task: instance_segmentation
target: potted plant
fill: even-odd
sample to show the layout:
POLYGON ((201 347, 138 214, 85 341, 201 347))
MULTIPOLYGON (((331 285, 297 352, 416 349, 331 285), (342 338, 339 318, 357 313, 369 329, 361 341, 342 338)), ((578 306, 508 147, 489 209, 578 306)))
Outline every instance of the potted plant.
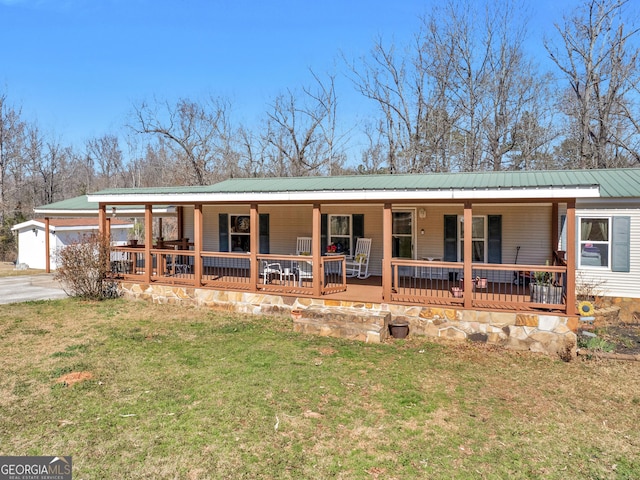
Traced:
MULTIPOLYGON (((553 278, 553 274, 551 272, 542 270, 544 271, 535 271, 533 275, 533 280, 530 284, 530 297, 532 303, 557 304, 561 304, 562 302, 563 287, 555 285, 553 278)), ((548 267, 549 263, 547 260, 546 264, 548 267)))

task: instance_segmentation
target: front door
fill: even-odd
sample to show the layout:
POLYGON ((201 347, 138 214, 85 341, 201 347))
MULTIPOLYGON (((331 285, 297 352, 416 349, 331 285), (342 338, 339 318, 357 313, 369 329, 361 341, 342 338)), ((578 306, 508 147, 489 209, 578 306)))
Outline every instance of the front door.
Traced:
MULTIPOLYGON (((395 258, 401 258, 414 259, 413 237, 414 212, 409 210, 392 211, 392 256, 395 258)), ((412 276, 413 272, 410 267, 402 267, 399 272, 401 276, 412 276)))

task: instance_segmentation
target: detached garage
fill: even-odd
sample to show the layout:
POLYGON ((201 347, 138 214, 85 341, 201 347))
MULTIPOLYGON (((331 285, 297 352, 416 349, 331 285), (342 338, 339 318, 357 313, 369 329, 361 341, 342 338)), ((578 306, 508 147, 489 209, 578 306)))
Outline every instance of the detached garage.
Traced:
MULTIPOLYGON (((18 244, 18 264, 25 264, 34 269, 46 269, 47 258, 46 245, 46 225, 44 219, 34 219, 15 225, 11 230, 17 232, 18 244)), ((83 235, 94 233, 98 231, 98 218, 50 218, 49 223, 49 241, 50 269, 56 269, 56 254, 57 250, 80 240, 83 235)), ((126 245, 128 232, 133 227, 133 223, 118 219, 111 219, 111 237, 113 245, 126 245)))

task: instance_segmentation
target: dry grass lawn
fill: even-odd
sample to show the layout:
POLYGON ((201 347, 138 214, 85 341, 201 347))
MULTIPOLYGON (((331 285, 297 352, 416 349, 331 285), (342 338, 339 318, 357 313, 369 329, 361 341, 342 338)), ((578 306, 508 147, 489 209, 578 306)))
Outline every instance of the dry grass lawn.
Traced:
POLYGON ((234 316, 210 311, 119 300, 95 303, 66 300, 0 306, 0 338, 3 373, 0 379, 0 441, 3 455, 73 455, 74 478, 269 478, 403 479, 408 478, 531 478, 560 479, 575 478, 640 479, 640 364, 628 362, 578 360, 570 363, 539 355, 515 353, 466 344, 442 344, 415 339, 377 345, 293 334, 289 319, 234 316))

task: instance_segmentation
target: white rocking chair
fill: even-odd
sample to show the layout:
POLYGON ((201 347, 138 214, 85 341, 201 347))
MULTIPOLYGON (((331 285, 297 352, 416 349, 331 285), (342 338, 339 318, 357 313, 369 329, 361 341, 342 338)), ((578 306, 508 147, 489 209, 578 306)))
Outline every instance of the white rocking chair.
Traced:
POLYGON ((297 237, 296 250, 296 255, 311 255, 312 243, 312 237, 297 237))
POLYGON ((282 280, 282 274, 283 272, 280 263, 270 263, 266 261, 262 261, 262 269, 263 283, 266 284, 270 283, 273 275, 277 276, 279 280, 282 280))
POLYGON ((369 259, 371 247, 371 238, 359 238, 357 241, 353 257, 346 259, 346 277, 356 277, 362 279, 368 278, 371 275, 368 273, 369 259))

